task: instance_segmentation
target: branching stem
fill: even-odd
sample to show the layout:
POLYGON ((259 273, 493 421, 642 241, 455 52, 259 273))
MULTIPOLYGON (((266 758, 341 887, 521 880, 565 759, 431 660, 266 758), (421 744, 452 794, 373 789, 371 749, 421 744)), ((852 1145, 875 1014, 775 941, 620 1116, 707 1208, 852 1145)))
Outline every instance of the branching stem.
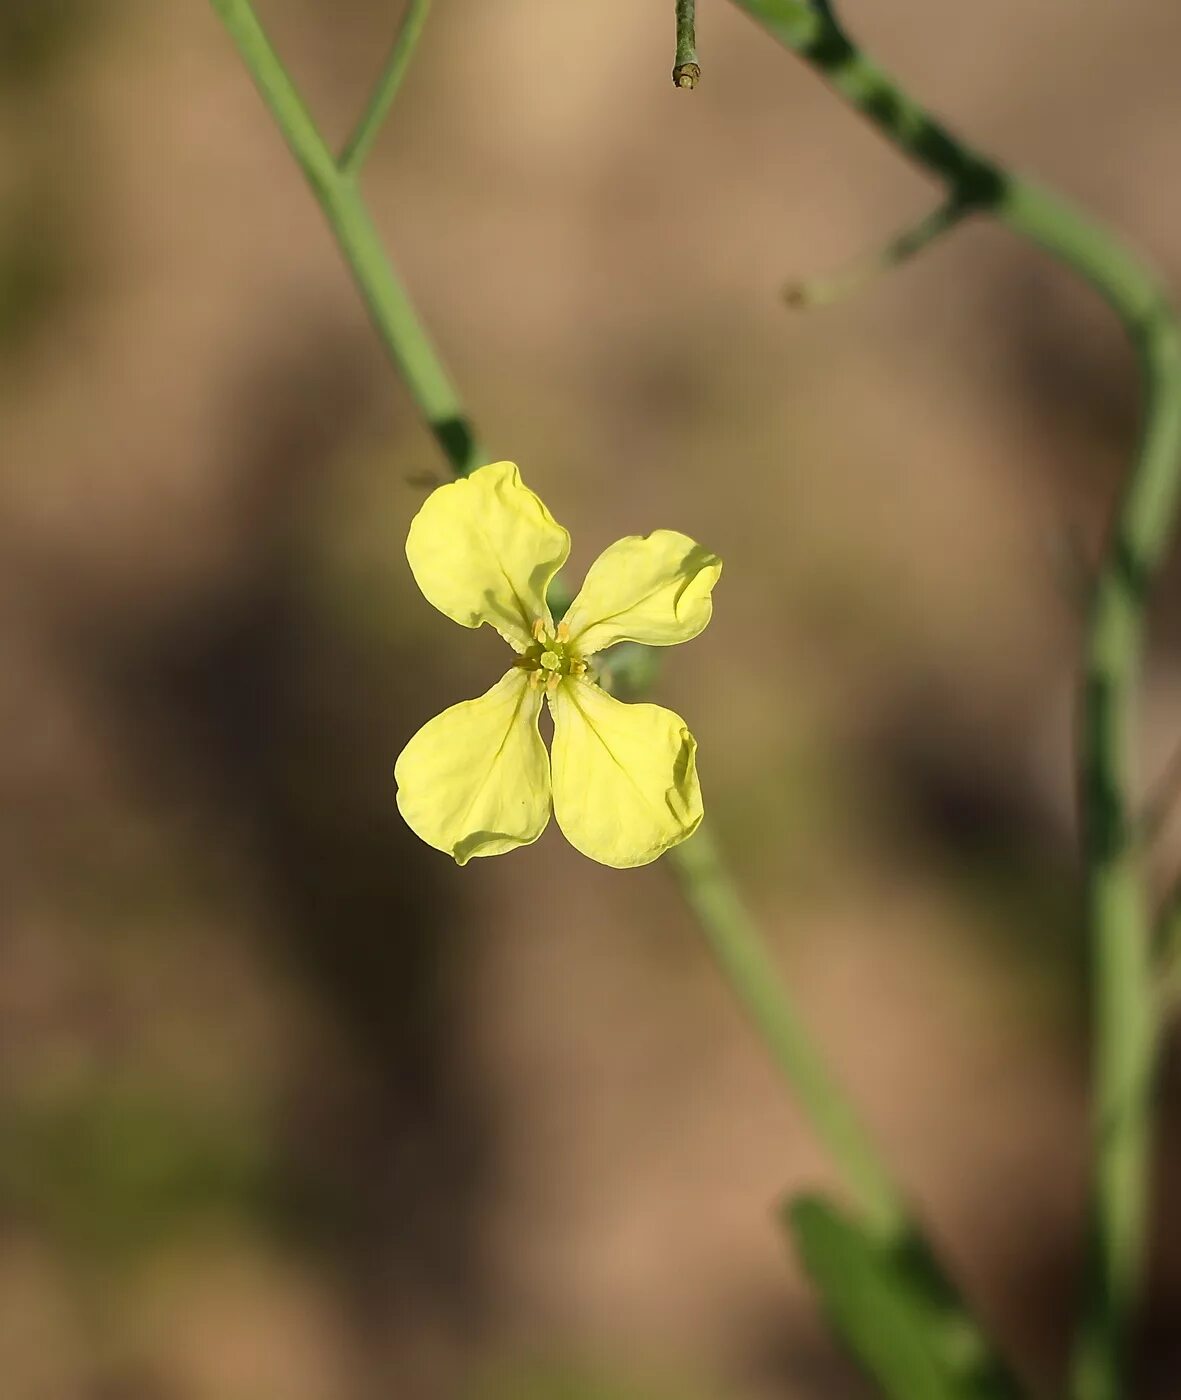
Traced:
MULTIPOLYGON (((250 0, 212 0, 327 217, 385 345, 457 474, 465 474, 486 460, 475 441, 457 395, 381 245, 352 174, 345 172, 332 156, 255 15, 250 0)), ((847 1100, 831 1080, 765 953, 707 834, 701 832, 673 864, 685 895, 698 915, 720 963, 801 1099, 819 1135, 827 1143, 866 1220, 893 1234, 905 1218, 902 1199, 847 1100)))
POLYGON ((430 10, 432 0, 410 0, 382 71, 359 121, 339 158, 338 164, 342 173, 355 174, 360 171, 385 120, 408 69, 430 10))
POLYGON ((808 309, 832 304, 858 292, 879 276, 906 262, 956 226, 973 210, 953 197, 938 206, 917 223, 894 235, 880 248, 867 256, 856 260, 832 273, 789 284, 783 290, 784 301, 795 308, 808 309))
POLYGON ((1083 802, 1087 916, 1092 953, 1094 1058, 1092 1257, 1086 1306, 1076 1348, 1072 1384, 1076 1400, 1115 1400, 1123 1393, 1127 1340, 1142 1274, 1158 1005, 1150 965, 1147 899, 1131 799, 1135 689, 1142 665, 1144 604, 1172 535, 1181 480, 1181 331, 1156 276, 1120 242, 1063 200, 979 155, 933 119, 851 41, 830 10, 796 0, 734 0, 770 33, 803 58, 907 156, 941 181, 949 194, 981 208, 1085 279, 1115 310, 1136 352, 1144 385, 1144 423, 1138 452, 1120 499, 1095 585, 1086 638, 1079 771, 1083 802))
MULTIPOLYGON (((305 176, 335 236, 376 329, 418 407, 455 472, 463 476, 487 460, 475 437, 455 388, 383 246, 353 173, 343 168, 333 156, 257 18, 250 0, 210 0, 238 49, 240 55, 305 176)), ((363 147, 374 138, 381 116, 362 121, 363 147)), ((369 105, 367 113, 384 112, 389 102, 369 105)), ((388 66, 379 86, 389 83, 388 66)))

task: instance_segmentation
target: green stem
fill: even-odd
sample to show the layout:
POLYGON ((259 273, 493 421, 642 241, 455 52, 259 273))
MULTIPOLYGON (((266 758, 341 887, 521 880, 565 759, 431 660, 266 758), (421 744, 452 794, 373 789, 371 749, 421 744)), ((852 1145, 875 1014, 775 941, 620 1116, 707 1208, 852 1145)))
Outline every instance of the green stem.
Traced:
POLYGON ((901 1238, 908 1230, 907 1208, 866 1131, 830 1074, 815 1044, 811 1041, 754 924, 743 905, 708 830, 703 826, 690 840, 669 852, 666 857, 721 969, 798 1098, 811 1125, 842 1170, 866 1224, 885 1242, 901 1238))
POLYGON ((695 0, 676 0, 675 7, 676 33, 676 50, 672 79, 675 87, 690 89, 695 87, 700 77, 700 69, 696 48, 695 23, 695 0))
MULTIPOLYGON (((485 460, 474 444, 460 450, 445 431, 446 423, 461 424, 466 444, 473 439, 456 394, 390 266, 354 181, 332 156, 254 14, 250 0, 211 0, 234 40, 245 63, 297 159, 338 240, 377 327, 424 416, 430 422, 457 474, 464 474, 485 460)), ((891 1229, 903 1215, 900 1197, 837 1088, 829 1081, 817 1051, 808 1040, 707 837, 699 834, 691 850, 676 856, 675 867, 687 897, 698 911, 724 971, 732 980, 789 1079, 800 1088, 804 1105, 869 1217, 891 1229)))
POLYGON ((1130 800, 1135 689, 1142 665, 1144 605, 1174 528, 1181 466, 1181 331, 1160 284, 1144 264, 1079 211, 1031 182, 1003 171, 949 134, 854 45, 830 12, 795 0, 734 0, 774 36, 806 60, 908 157, 940 179, 954 197, 983 209, 1081 276, 1107 300, 1120 319, 1137 354, 1145 389, 1144 425, 1138 453, 1120 500, 1096 583, 1087 634, 1079 767, 1083 800, 1087 914, 1093 961, 1095 1065, 1093 1152, 1092 1259, 1086 1308, 1075 1353, 1073 1393, 1082 1400, 1112 1400, 1123 1392, 1127 1339, 1142 1274, 1157 1012, 1150 967, 1147 901, 1130 800))
POLYGON ((784 299, 791 306, 803 309, 830 305, 858 292, 876 278, 909 260, 959 224, 972 211, 952 196, 913 225, 894 235, 878 250, 832 273, 789 284, 784 288, 784 299))
POLYGON ((342 169, 329 149, 256 16, 249 0, 211 0, 306 178, 341 248, 376 330, 456 474, 465 475, 488 459, 477 442, 456 390, 389 259, 360 192, 354 173, 342 169))
POLYGON ((1132 802, 1136 691, 1143 661, 1145 600, 1165 555, 1176 513, 1181 452, 1181 332, 1159 286, 1138 262, 1099 231, 1072 222, 1073 214, 1043 192, 1017 182, 1005 200, 1003 220, 1067 262, 1103 293, 1121 317, 1138 355, 1145 388, 1144 425, 1138 454, 1119 502, 1097 578, 1087 633, 1079 762, 1080 790, 1083 800, 1087 908, 1091 939, 1095 1035, 1094 1160, 1090 1286, 1075 1354, 1074 1393, 1082 1400, 1112 1400, 1123 1393, 1128 1339, 1144 1266, 1152 1104, 1160 1008, 1151 956, 1150 924, 1140 829, 1132 802))
POLYGON ((341 171, 355 175, 362 167, 383 124, 408 69, 431 7, 431 0, 410 0, 384 66, 366 107, 338 162, 341 171))

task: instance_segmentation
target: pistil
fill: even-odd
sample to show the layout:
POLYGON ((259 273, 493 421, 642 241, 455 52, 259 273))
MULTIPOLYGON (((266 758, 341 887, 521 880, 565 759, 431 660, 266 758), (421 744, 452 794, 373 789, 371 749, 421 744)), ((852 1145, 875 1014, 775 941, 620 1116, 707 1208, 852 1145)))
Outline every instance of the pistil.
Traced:
POLYGON ((515 664, 530 672, 530 684, 544 686, 547 693, 552 695, 562 680, 567 677, 581 677, 587 673, 587 662, 570 650, 570 629, 563 621, 553 630, 540 618, 534 621, 531 628, 533 643, 515 664))

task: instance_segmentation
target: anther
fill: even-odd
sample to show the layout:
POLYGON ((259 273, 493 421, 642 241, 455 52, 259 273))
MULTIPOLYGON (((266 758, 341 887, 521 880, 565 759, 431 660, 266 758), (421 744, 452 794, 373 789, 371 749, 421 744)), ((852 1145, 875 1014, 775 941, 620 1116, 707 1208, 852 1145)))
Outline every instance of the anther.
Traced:
POLYGON ((563 621, 558 624, 557 631, 557 640, 563 643, 568 642, 570 637, 570 628, 567 622, 563 621))

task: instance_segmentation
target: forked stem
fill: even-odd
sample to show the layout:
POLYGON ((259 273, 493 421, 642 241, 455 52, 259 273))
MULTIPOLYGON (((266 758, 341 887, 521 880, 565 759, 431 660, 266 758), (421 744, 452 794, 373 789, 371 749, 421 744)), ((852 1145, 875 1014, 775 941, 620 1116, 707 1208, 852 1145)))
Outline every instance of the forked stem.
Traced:
POLYGON ((360 171, 382 127, 411 62, 431 7, 432 0, 410 0, 381 73, 358 123, 339 158, 338 165, 343 173, 356 175, 360 171))
POLYGON ((973 210, 952 196, 914 224, 891 237, 881 248, 832 272, 787 284, 783 291, 784 300, 792 307, 806 309, 831 305, 857 293, 877 278, 913 258, 955 227, 973 210))
POLYGON ((1094 1060, 1092 1248, 1086 1300, 1075 1352, 1071 1386, 1078 1400, 1117 1400, 1123 1393, 1128 1335, 1139 1291, 1144 1255, 1152 1087, 1159 1010, 1149 953, 1148 900, 1131 800, 1136 688, 1142 666, 1144 606, 1173 532, 1181 480, 1181 329, 1157 277, 1118 241, 1081 212, 1032 182, 1003 170, 949 133, 854 44, 829 8, 794 0, 733 0, 773 36, 802 57, 909 158, 939 179, 948 193, 984 210, 1086 280, 1115 310, 1136 352, 1144 385, 1144 419, 1140 445, 1117 509, 1095 584, 1086 638, 1078 767, 1082 798, 1087 919, 1092 953, 1094 1060))
MULTIPOLYGON (((476 442, 455 390, 383 248, 354 179, 331 154, 257 18, 250 0, 209 0, 225 24, 249 72, 305 174, 350 267, 382 340, 457 475, 465 474, 488 460, 476 442)), ((902 1198, 846 1099, 831 1080, 767 957, 707 834, 702 832, 674 863, 678 881, 741 1001, 751 1009, 756 1023, 800 1098, 820 1137, 825 1141, 865 1217, 889 1232, 903 1216, 902 1198)))
MULTIPOLYGON (((456 475, 465 475, 488 460, 477 440, 454 385, 385 250, 360 191, 353 170, 346 169, 332 154, 256 15, 250 0, 211 0, 301 169, 329 224, 382 342, 456 475)), ((374 138, 389 101, 371 102, 354 141, 354 165, 374 138)), ((388 86, 392 69, 388 65, 378 87, 388 86)), ((412 45, 407 46, 400 61, 404 69, 412 45)))

